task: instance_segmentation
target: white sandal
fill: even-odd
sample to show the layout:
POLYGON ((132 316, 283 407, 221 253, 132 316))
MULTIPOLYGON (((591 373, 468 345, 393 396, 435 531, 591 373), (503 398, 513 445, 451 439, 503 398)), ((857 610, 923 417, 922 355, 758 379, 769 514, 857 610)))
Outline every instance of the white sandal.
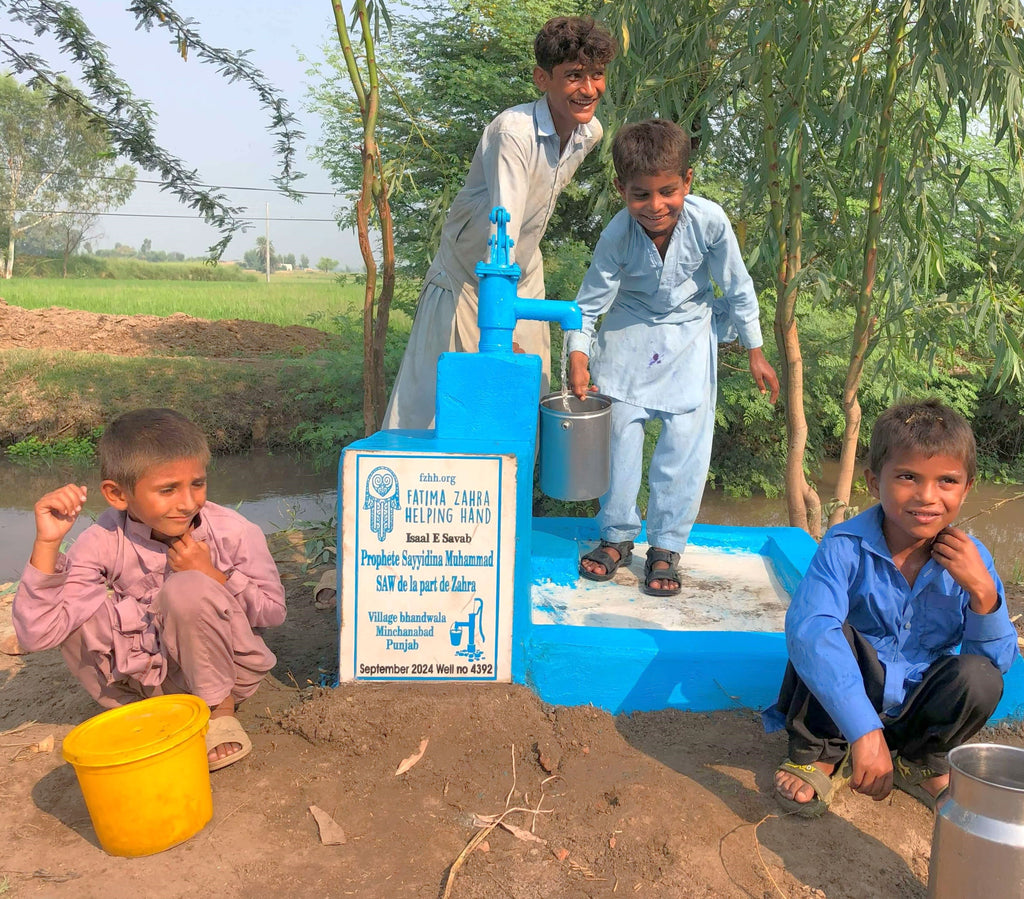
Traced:
POLYGON ((208 753, 217 747, 226 744, 237 744, 241 747, 236 751, 222 758, 209 761, 209 770, 212 772, 233 764, 248 755, 252 749, 252 742, 236 717, 232 716, 219 716, 210 720, 205 739, 206 748, 208 753))

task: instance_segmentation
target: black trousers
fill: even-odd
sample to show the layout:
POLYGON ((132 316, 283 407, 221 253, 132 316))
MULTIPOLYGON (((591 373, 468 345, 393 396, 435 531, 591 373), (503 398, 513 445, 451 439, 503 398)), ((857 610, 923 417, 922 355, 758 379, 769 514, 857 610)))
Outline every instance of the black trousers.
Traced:
MULTIPOLYGON (((948 772, 947 752, 965 742, 985 725, 1002 696, 1003 678, 997 667, 986 657, 975 654, 943 656, 927 669, 921 683, 912 688, 898 715, 891 717, 882 713, 885 671, 873 646, 848 623, 842 627, 859 666, 868 697, 881 718, 887 745, 909 761, 941 773, 948 772)), ((798 765, 816 762, 838 763, 845 754, 848 744, 836 725, 788 662, 777 704, 786 717, 786 727, 789 737, 789 758, 798 765)))

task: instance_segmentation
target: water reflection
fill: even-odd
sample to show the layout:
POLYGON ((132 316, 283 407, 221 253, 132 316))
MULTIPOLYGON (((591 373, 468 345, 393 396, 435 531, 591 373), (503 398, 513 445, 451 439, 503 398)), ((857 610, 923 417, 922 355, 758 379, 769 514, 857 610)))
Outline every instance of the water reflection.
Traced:
MULTIPOLYGON (((294 520, 320 521, 335 515, 336 493, 336 472, 330 468, 318 470, 304 460, 285 455, 254 454, 247 456, 218 457, 212 461, 208 471, 210 500, 234 508, 268 533, 287 526, 294 520)), ((87 486, 89 497, 83 514, 72 529, 71 536, 78 536, 107 506, 99 490, 100 478, 95 466, 62 465, 27 467, 0 460, 0 584, 18 578, 30 552, 34 535, 33 506, 39 497, 62 484, 73 482, 87 486)))
MULTIPOLYGON (((1024 491, 1023 486, 978 482, 965 500, 960 518, 964 520, 979 516, 966 523, 965 528, 985 544, 991 552, 1001 577, 1005 580, 1024 577, 1024 498, 998 505, 1024 491)), ((732 498, 719 491, 705 490, 697 522, 726 525, 788 526, 788 513, 784 497, 770 499, 760 496, 743 499, 732 498)), ((851 504, 862 510, 874 504, 875 499, 865 492, 851 497, 851 504)), ((829 495, 829 486, 818 486, 823 498, 829 495)))
MULTIPOLYGON (((336 474, 332 467, 317 471, 305 460, 285 455, 257 454, 215 458, 209 467, 211 501, 234 507, 268 533, 289 525, 293 519, 319 521, 335 515, 336 474)), ((30 551, 34 532, 32 508, 39 496, 69 481, 84 484, 90 489, 86 511, 71 533, 75 537, 107 506, 99 491, 99 476, 94 466, 76 469, 70 465, 28 468, 0 459, 0 584, 18 578, 30 551)), ((1024 490, 1021 486, 978 483, 965 502, 962 519, 990 509, 968 524, 966 528, 990 548, 1004 580, 1024 577, 1024 499, 994 506, 1024 490)), ((784 498, 768 499, 762 496, 743 499, 732 498, 719 491, 705 491, 698 522, 726 525, 787 526, 788 516, 784 498)), ((851 502, 863 509, 875 502, 868 494, 856 495, 851 502)), ((829 478, 834 478, 834 468, 825 470, 824 486, 818 488, 823 496, 830 494, 829 478)))

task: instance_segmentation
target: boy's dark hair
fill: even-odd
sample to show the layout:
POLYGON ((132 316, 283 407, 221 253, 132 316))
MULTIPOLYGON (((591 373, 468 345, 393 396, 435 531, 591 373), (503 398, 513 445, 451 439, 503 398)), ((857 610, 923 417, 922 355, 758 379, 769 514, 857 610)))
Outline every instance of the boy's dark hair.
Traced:
POLYGON ((206 466, 211 456, 205 435, 195 424, 174 410, 163 408, 148 408, 128 412, 115 419, 105 430, 98 444, 101 480, 111 480, 130 492, 134 490, 137 483, 154 466, 183 459, 196 459, 206 466))
POLYGON ((877 419, 871 435, 868 457, 868 468, 877 475, 889 457, 898 450, 909 450, 921 453, 929 457, 939 454, 947 455, 962 460, 969 481, 975 478, 977 466, 976 441, 970 425, 959 413, 935 399, 904 402, 890 408, 877 419))
POLYGON ((640 122, 625 125, 616 133, 612 146, 612 155, 617 179, 624 186, 637 177, 651 176, 668 172, 685 177, 690 168, 691 141, 687 132, 674 122, 664 119, 651 119, 640 122))
POLYGON ((558 65, 566 62, 579 63, 585 66, 605 66, 614 58, 617 48, 615 40, 604 26, 599 24, 591 17, 563 17, 551 18, 542 28, 535 38, 534 48, 537 65, 549 73, 558 65))

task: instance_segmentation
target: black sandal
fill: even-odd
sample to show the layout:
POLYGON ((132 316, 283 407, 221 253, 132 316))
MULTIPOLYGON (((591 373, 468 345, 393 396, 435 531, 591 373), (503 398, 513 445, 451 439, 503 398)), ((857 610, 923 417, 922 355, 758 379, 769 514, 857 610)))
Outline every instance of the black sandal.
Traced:
POLYGON ((681 589, 681 577, 677 566, 680 558, 680 553, 652 547, 647 551, 645 566, 644 592, 653 596, 669 596, 678 594, 681 589), (673 588, 653 588, 650 583, 654 580, 668 580, 675 581, 677 586, 673 588), (659 562, 666 562, 669 567, 662 569, 654 569, 654 565, 659 562))
POLYGON ((602 540, 597 547, 582 557, 579 569, 580 575, 587 579, 600 582, 608 581, 613 577, 618 568, 624 565, 628 566, 632 560, 633 541, 626 541, 618 543, 602 540), (604 575, 589 571, 581 564, 583 560, 591 561, 604 567, 605 571, 604 575), (608 551, 608 547, 615 550, 619 553, 619 559, 614 559, 608 551))

